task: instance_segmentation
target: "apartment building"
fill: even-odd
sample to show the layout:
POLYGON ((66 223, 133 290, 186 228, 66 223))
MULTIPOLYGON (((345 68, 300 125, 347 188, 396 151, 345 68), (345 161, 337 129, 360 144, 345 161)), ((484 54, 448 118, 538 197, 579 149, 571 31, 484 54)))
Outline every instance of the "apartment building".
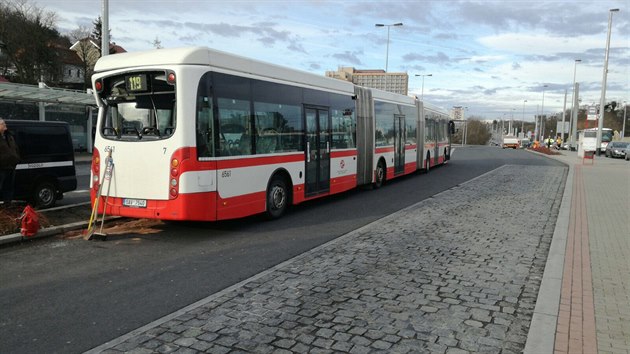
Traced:
POLYGON ((338 71, 326 71, 326 76, 329 77, 352 82, 357 85, 378 89, 403 95, 408 95, 408 74, 400 72, 386 72, 383 70, 358 70, 353 67, 339 67, 338 71))

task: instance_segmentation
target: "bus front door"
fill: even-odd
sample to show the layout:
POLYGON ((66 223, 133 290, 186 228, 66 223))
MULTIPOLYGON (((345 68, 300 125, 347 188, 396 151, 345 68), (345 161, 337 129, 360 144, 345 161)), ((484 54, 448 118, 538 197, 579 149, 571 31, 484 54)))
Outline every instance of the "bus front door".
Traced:
POLYGON ((330 135, 330 122, 329 111, 326 109, 310 107, 305 107, 305 121, 306 141, 305 162, 306 166, 305 171, 305 195, 309 196, 318 194, 328 192, 330 188, 330 150, 331 146, 330 135))
POLYGON ((405 156, 406 129, 405 122, 405 116, 396 115, 394 118, 395 138, 394 145, 395 145, 394 170, 395 176, 404 172, 405 156))

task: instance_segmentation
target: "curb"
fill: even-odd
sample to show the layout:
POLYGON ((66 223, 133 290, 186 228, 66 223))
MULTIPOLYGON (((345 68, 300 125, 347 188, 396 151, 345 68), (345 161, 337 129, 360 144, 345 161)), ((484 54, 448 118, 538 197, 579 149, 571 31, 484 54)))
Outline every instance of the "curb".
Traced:
MULTIPOLYGON (((47 237, 53 236, 67 232, 87 227, 89 221, 80 221, 73 223, 46 228, 39 231, 36 235, 28 237, 24 236, 20 233, 9 234, 9 235, 0 236, 0 247, 7 244, 47 237)), ((120 218, 116 216, 105 218, 106 222, 107 221, 120 218)))
POLYGON ((527 149, 525 150, 530 153, 545 157, 565 165, 568 169, 566 182, 556 223, 538 294, 523 353, 527 354, 544 353, 554 353, 555 339, 560 302, 564 264, 569 225, 569 217, 572 204, 574 165, 553 157, 557 155, 550 155, 527 149))

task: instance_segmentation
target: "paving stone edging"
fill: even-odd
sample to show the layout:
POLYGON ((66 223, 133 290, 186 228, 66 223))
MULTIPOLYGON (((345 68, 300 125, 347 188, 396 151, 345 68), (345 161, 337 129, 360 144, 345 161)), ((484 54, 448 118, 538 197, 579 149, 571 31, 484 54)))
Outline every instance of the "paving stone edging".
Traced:
POLYGON ((559 311, 565 254, 568 234, 573 187, 574 165, 537 152, 531 152, 562 163, 568 167, 568 172, 561 204, 543 277, 527 339, 524 354, 550 353, 554 352, 555 337, 559 311))

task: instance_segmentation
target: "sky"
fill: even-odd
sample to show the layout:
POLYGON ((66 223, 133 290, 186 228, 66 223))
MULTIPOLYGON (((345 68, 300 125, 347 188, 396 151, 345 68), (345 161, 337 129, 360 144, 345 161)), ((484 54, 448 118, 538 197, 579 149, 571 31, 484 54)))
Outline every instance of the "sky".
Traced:
MULTIPOLYGON (((465 114, 486 119, 524 119, 531 122, 539 112, 549 115, 563 112, 566 91, 566 107, 570 109, 574 76, 579 85, 581 105, 599 104, 601 97, 610 9, 620 9, 613 13, 605 101, 630 101, 630 0, 572 0, 568 1, 516 0, 463 1, 449 0, 364 1, 354 0, 249 0, 216 1, 209 0, 109 0, 109 23, 113 41, 130 52, 153 49, 157 39, 164 48, 203 46, 322 75, 343 66, 351 66, 357 69, 385 69, 387 61, 388 72, 407 72, 409 76, 409 93, 448 111, 454 106, 468 107, 465 114), (395 27, 375 27, 376 23, 385 24, 404 23, 395 27)), ((92 22, 102 13, 102 0, 30 0, 42 10, 56 13, 56 27, 63 35, 83 26, 93 28, 92 22)))

